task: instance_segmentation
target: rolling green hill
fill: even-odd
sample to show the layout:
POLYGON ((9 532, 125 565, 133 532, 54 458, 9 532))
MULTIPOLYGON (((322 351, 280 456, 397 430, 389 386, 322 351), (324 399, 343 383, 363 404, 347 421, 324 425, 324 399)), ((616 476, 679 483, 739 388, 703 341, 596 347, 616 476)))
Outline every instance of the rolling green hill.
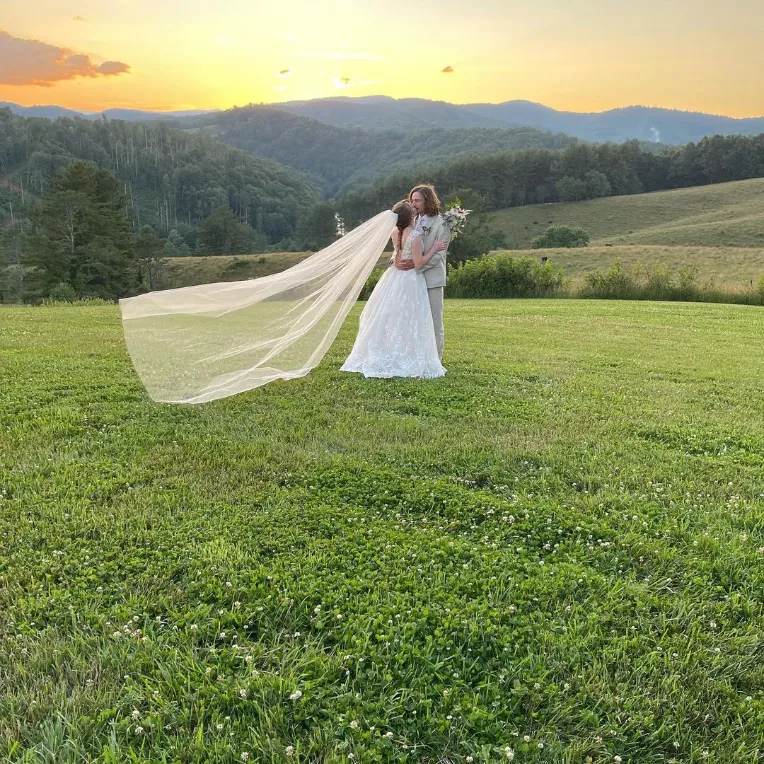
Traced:
POLYGON ((563 203, 517 207, 492 213, 491 225, 506 234, 509 247, 513 249, 529 249, 532 240, 552 224, 580 226, 590 233, 593 245, 655 245, 689 247, 731 247, 764 248, 764 178, 635 195, 619 196, 573 203, 563 203))

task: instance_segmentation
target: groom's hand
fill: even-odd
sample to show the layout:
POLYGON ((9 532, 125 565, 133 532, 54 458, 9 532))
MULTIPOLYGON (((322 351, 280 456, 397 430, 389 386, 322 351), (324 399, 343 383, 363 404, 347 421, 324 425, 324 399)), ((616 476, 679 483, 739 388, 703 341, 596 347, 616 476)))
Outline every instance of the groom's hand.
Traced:
POLYGON ((404 261, 399 261, 394 263, 395 267, 399 270, 406 271, 415 268, 413 261, 409 260, 404 261))

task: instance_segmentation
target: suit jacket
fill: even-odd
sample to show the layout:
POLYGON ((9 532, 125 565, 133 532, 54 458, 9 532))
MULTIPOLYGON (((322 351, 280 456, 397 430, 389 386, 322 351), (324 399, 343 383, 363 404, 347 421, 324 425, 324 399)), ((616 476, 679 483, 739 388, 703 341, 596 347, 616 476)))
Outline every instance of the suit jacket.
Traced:
MULTIPOLYGON (((444 287, 446 285, 447 271, 446 263, 447 259, 447 249, 434 255, 427 265, 421 269, 428 288, 444 287)), ((428 218, 422 238, 423 248, 423 254, 428 252, 437 239, 450 244, 450 230, 444 218, 440 215, 428 218)))

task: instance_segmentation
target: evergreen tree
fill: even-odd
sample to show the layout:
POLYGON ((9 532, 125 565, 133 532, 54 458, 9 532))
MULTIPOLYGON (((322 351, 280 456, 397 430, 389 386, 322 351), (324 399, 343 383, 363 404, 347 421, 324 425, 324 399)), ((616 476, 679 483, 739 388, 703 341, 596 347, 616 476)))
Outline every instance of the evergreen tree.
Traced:
POLYGON ((169 258, 176 257, 186 257, 190 256, 191 252, 190 248, 186 241, 176 229, 172 229, 164 245, 164 250, 165 256, 169 258))
POLYGON ((297 236, 299 249, 317 251, 329 245, 338 238, 338 225, 334 206, 328 202, 320 202, 311 209, 303 218, 298 229, 297 236))
POLYGON ((108 172, 90 163, 78 162, 69 165, 59 178, 55 188, 42 207, 31 214, 29 230, 23 242, 23 264, 30 268, 29 296, 46 298, 57 285, 69 284, 79 296, 114 299, 135 294, 139 287, 139 274, 136 265, 130 224, 125 213, 126 200, 116 179, 108 172))
POLYGON ((199 236, 201 251, 205 254, 222 255, 246 253, 252 244, 254 231, 250 226, 241 224, 228 206, 223 206, 218 208, 200 225, 199 236))

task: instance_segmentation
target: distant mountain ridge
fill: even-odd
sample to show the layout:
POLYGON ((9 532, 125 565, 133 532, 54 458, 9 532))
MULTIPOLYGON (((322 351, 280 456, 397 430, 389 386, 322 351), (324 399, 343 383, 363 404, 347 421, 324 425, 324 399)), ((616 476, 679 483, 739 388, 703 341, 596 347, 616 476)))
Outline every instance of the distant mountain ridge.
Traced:
MULTIPOLYGON (((644 106, 630 106, 601 112, 585 113, 558 110, 526 100, 515 100, 497 104, 480 103, 461 105, 422 99, 395 99, 385 96, 341 97, 267 104, 269 108, 313 119, 338 127, 406 131, 434 128, 509 128, 528 127, 567 135, 590 141, 607 142, 621 142, 632 139, 679 146, 712 135, 755 135, 764 133, 764 117, 741 118, 644 106)), ((40 116, 49 118, 81 116, 88 119, 121 119, 132 121, 177 120, 186 117, 212 114, 205 110, 156 112, 127 109, 110 109, 95 114, 75 111, 56 106, 21 107, 16 104, 6 102, 0 104, 23 116, 40 116)))
POLYGON ((764 117, 739 118, 653 107, 632 106, 595 113, 560 111, 534 102, 517 100, 496 104, 474 104, 460 105, 416 99, 394 99, 383 96, 366 98, 334 98, 271 104, 272 108, 315 119, 338 126, 406 130, 430 128, 478 127, 491 128, 528 127, 565 134, 585 140, 621 142, 632 139, 675 145, 698 141, 710 135, 755 135, 764 133, 764 117))
POLYGON ((61 117, 72 118, 76 117, 94 120, 100 119, 104 116, 108 119, 117 119, 127 121, 155 121, 202 115, 212 113, 212 111, 196 110, 157 112, 124 108, 114 108, 105 110, 101 112, 87 112, 69 109, 54 105, 42 105, 26 107, 10 102, 0 102, 0 108, 9 108, 11 112, 19 116, 30 117, 39 117, 54 119, 61 117))

